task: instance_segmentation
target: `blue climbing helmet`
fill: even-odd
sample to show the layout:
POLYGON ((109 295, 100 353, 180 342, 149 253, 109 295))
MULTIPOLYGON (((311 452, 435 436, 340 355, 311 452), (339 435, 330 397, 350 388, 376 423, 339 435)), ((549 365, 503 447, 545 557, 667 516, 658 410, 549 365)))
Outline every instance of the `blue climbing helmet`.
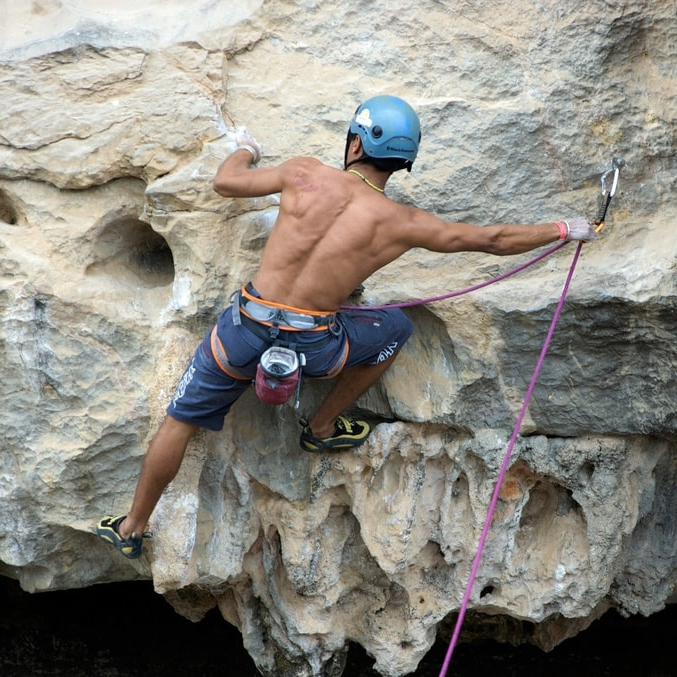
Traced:
POLYGON ((360 137, 364 153, 362 157, 349 163, 369 160, 379 168, 394 171, 405 168, 410 171, 417 154, 421 137, 420 122, 417 114, 409 104, 400 98, 389 95, 379 95, 366 100, 357 109, 351 121, 346 148, 346 161, 349 143, 355 135, 360 137))

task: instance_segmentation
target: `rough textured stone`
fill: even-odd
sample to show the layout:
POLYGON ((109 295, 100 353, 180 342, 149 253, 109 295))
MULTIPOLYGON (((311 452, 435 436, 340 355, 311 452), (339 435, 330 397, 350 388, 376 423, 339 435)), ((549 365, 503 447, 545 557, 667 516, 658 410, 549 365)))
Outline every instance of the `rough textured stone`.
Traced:
MULTIPOLYGON (((408 309, 418 329, 390 372, 357 405, 381 425, 358 452, 314 457, 298 450, 298 411, 267 407, 249 393, 236 404, 223 432, 199 434, 153 516, 148 555, 134 563, 117 556, 92 533, 98 517, 128 508, 141 456, 191 352, 233 290, 252 274, 275 217, 278 199, 222 200, 210 188, 217 165, 234 147, 234 127, 245 124, 263 144, 268 163, 305 152, 339 166, 347 121, 359 101, 380 91, 404 96, 420 111, 424 131, 421 152, 411 175, 394 176, 389 197, 428 209, 444 218, 479 223, 546 220, 598 210, 599 178, 615 156, 627 161, 604 234, 583 252, 501 489, 461 639, 490 635, 515 643, 530 641, 547 650, 584 629, 608 609, 650 615, 674 600, 677 584, 676 343, 676 209, 677 17, 669 0, 611 0, 588 3, 421 2, 417 3, 207 2, 86 3, 43 0, 0 7, 0 92, 4 104, 0 133, 0 342, 3 358, 3 452, 0 458, 0 570, 31 591, 88 586, 100 582, 150 578, 178 612, 196 621, 215 605, 240 631, 263 675, 341 675, 348 641, 359 642, 374 658, 377 671, 391 677, 413 671, 439 632, 448 633, 460 606, 498 472, 574 252, 573 244, 511 278, 462 297, 408 309)), ((374 304, 421 299, 479 284, 530 260, 533 254, 507 259, 413 251, 369 279, 360 302, 374 304)), ((311 411, 329 384, 319 381, 305 384, 300 411, 311 411)))

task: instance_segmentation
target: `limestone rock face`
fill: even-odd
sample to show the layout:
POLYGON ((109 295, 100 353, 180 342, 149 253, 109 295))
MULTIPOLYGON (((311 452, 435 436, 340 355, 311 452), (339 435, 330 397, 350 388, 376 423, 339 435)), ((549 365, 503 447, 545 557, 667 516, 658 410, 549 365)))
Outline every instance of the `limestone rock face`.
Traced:
MULTIPOLYGON (((470 599, 463 638, 487 633, 512 642, 532 641, 546 650, 584 629, 608 609, 650 615, 673 601, 677 582, 677 418, 676 207, 677 20, 671 0, 611 0, 593 3, 436 1, 375 3, 263 2, 41 2, 3 4, 0 43, 0 235, 3 452, 0 456, 0 574, 16 578, 30 592, 150 577, 179 613, 196 620, 215 606, 242 631, 245 645, 264 675, 341 675, 348 641, 360 643, 375 660, 375 670, 392 677, 413 671, 440 632, 447 633, 461 604, 499 470, 576 248, 567 246, 515 276, 470 294, 409 309, 417 330, 391 370, 356 405, 381 425, 357 452, 308 457, 298 447, 298 416, 313 410, 329 384, 306 382, 300 409, 265 406, 250 392, 236 404, 221 433, 200 433, 153 515, 146 556, 133 563, 97 540, 93 526, 102 515, 124 513, 130 504, 141 458, 193 350, 235 288, 251 277, 276 215, 277 199, 222 200, 210 189, 214 171, 234 146, 234 129, 243 124, 263 143, 267 164, 305 153, 339 166, 348 119, 361 100, 383 91, 407 98, 421 114, 424 141, 412 174, 394 175, 388 196, 458 222, 538 222, 597 212, 601 174, 616 156, 627 163, 599 240, 583 247, 562 313, 514 448, 470 599)), ((376 304, 423 299, 480 284, 532 259, 534 253, 506 259, 412 251, 368 280, 359 303, 376 304)))

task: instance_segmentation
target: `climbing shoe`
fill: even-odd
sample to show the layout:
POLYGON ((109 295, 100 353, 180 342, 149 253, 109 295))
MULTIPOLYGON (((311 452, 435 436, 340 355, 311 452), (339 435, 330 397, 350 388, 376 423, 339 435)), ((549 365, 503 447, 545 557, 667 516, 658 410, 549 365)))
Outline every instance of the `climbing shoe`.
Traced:
POLYGON ((142 542, 143 538, 150 538, 150 534, 146 532, 141 535, 136 533, 132 533, 129 538, 125 538, 120 535, 118 530, 121 522, 125 519, 126 515, 116 517, 106 516, 98 523, 96 531, 97 535, 104 541, 112 545, 122 553, 122 555, 130 559, 136 559, 140 557, 142 553, 142 542))
POLYGON ((371 428, 367 422, 350 419, 340 415, 335 424, 335 431, 330 437, 321 438, 314 436, 306 419, 301 419, 300 423, 303 427, 300 439, 300 445, 303 450, 311 452, 339 451, 356 447, 362 444, 370 434, 371 428))

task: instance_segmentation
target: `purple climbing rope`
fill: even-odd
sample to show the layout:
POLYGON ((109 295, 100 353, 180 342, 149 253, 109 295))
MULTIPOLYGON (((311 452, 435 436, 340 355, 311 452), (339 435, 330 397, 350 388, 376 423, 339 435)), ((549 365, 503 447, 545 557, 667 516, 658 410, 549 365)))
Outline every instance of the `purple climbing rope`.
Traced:
MULTIPOLYGON (((471 592, 476 577, 491 521, 519 431, 539 375, 567 294, 580 254, 583 242, 579 242, 561 295, 525 396, 524 401, 508 445, 489 506, 468 582, 454 630, 439 677, 445 677, 455 648, 468 605, 471 592)), ((537 263, 569 243, 565 241, 554 246, 526 262, 496 277, 461 290, 423 299, 368 307, 374 309, 402 308, 426 304, 459 296, 480 289, 508 278, 537 263)), ((359 310, 365 307, 344 305, 340 310, 359 310)))
POLYGON ((498 276, 464 289, 437 296, 405 302, 372 306, 356 306, 344 305, 340 307, 340 310, 361 310, 367 307, 370 309, 379 310, 391 308, 401 308, 422 305, 455 297, 468 293, 501 281, 516 274, 540 261, 565 246, 568 242, 565 241, 552 247, 530 260, 505 273, 498 276))
POLYGON ((461 628, 468 605, 471 592, 477 573, 490 525, 504 478, 507 471, 511 455, 524 417, 532 395, 566 297, 580 254, 583 242, 580 242, 577 248, 557 306, 525 396, 524 401, 510 439, 493 493, 471 570, 470 578, 467 585, 453 633, 439 677, 446 677, 449 664, 460 633, 461 628))

